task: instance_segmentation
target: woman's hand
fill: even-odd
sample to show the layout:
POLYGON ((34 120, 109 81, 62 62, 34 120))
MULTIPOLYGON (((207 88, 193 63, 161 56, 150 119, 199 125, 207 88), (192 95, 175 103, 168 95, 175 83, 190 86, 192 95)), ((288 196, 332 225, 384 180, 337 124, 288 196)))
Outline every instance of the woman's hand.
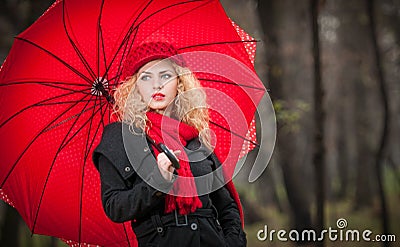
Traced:
MULTIPOLYGON (((173 175, 173 171, 174 173, 175 169, 172 164, 168 157, 167 157, 165 153, 159 153, 157 156, 157 163, 160 171, 163 177, 168 181, 172 181, 173 175)), ((179 150, 175 150, 174 153, 177 157, 182 152, 179 150)))

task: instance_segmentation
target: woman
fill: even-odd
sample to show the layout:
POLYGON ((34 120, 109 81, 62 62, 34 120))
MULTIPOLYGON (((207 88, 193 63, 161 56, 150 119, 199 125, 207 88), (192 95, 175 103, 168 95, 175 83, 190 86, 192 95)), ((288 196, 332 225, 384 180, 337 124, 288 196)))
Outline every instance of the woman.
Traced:
POLYGON ((123 77, 127 80, 114 92, 115 104, 115 111, 120 121, 105 127, 101 142, 94 152, 93 160, 100 173, 103 205, 105 212, 110 219, 116 222, 130 221, 140 246, 246 246, 246 237, 242 227, 241 208, 238 198, 234 196, 232 182, 212 192, 212 187, 218 180, 208 180, 202 184, 195 178, 210 174, 221 165, 215 155, 208 150, 212 150, 208 128, 208 113, 205 107, 205 95, 198 81, 188 69, 184 67, 184 63, 172 46, 166 43, 147 43, 134 50, 128 57, 124 66, 123 77), (170 158, 154 144, 165 143, 173 154, 172 156, 178 157, 180 168, 175 168, 170 158), (198 194, 205 188, 209 193, 198 194))

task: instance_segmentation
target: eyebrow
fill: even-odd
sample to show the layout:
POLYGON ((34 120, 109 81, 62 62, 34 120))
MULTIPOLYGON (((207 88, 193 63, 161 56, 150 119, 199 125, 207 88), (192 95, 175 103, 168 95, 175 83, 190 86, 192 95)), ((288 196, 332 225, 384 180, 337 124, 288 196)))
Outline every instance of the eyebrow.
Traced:
MULTIPOLYGON (((173 71, 168 69, 169 70, 160 71, 159 74, 163 74, 168 72, 173 73, 175 73, 173 71)), ((154 73, 147 71, 143 71, 139 74, 146 74, 151 75, 154 73)))
POLYGON ((170 70, 163 70, 165 71, 160 71, 159 74, 162 74, 167 72, 174 73, 170 70))

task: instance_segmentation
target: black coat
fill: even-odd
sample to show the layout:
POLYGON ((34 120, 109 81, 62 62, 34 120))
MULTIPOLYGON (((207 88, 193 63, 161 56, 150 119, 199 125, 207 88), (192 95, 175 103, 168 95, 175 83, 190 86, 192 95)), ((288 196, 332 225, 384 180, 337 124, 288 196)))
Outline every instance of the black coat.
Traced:
MULTIPOLYGON (((102 202, 106 215, 115 222, 131 221, 133 230, 137 236, 139 246, 215 246, 219 247, 228 246, 246 246, 246 237, 243 231, 238 208, 226 187, 222 187, 211 193, 199 196, 203 206, 199 211, 218 211, 210 217, 195 214, 187 216, 187 226, 176 226, 176 220, 173 214, 165 216, 164 211, 165 194, 160 191, 168 191, 172 188, 173 182, 168 181, 163 178, 157 166, 151 146, 147 142, 145 138, 140 135, 129 134, 127 125, 118 122, 105 126, 100 144, 93 153, 93 161, 100 173, 101 180, 102 202), (141 169, 147 169, 145 181, 136 173, 141 169), (158 219, 163 219, 160 226, 158 219), (155 185, 158 190, 148 184, 155 185), (125 149, 130 151, 125 153, 125 149)), ((211 172, 221 165, 214 154, 206 156, 201 150, 198 138, 188 141, 186 148, 190 150, 199 150, 199 152, 192 153, 199 162, 189 162, 194 177, 200 176, 211 172)), ((180 215, 178 219, 179 224, 186 220, 180 215)), ((221 181, 220 177, 214 181, 221 181)))

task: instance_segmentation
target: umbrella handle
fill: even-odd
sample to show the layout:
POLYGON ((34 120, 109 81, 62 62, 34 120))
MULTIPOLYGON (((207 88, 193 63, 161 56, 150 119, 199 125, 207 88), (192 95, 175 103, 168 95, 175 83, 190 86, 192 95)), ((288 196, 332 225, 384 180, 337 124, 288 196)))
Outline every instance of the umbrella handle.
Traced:
POLYGON ((151 138, 147 135, 146 136, 146 137, 155 148, 160 152, 161 152, 165 153, 167 157, 171 162, 173 166, 175 169, 179 169, 180 167, 179 161, 175 154, 163 143, 158 143, 158 144, 151 138))
POLYGON ((165 153, 168 158, 171 162, 173 166, 175 169, 179 169, 180 167, 179 161, 176 156, 165 144, 161 143, 160 143, 155 146, 157 146, 159 151, 161 150, 161 152, 165 153))

